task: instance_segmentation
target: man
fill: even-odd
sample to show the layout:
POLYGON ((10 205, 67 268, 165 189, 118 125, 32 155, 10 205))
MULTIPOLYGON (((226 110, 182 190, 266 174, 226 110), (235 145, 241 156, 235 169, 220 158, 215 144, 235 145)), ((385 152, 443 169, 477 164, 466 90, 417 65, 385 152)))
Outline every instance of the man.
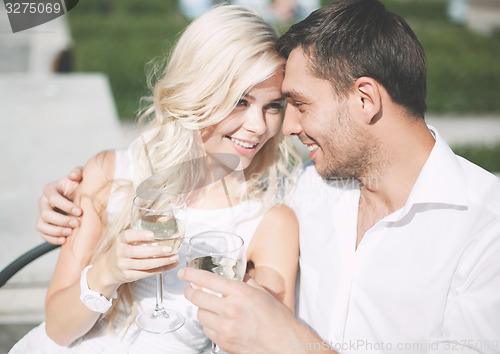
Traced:
POLYGON ((471 351, 497 352, 500 336, 500 184, 496 177, 454 155, 436 131, 425 124, 426 64, 423 49, 412 31, 402 18, 387 11, 378 0, 341 0, 311 14, 307 19, 294 26, 279 40, 278 48, 287 61, 282 89, 288 103, 283 130, 287 135, 296 135, 308 148, 315 167, 307 167, 299 179, 291 204, 297 215, 300 227, 300 281, 298 317, 314 329, 324 342, 271 306, 270 300, 245 286, 216 281, 214 276, 185 269, 182 278, 220 292, 227 297, 219 299, 190 288, 186 289, 186 297, 200 307, 199 318, 209 336, 231 352, 284 352, 296 349, 322 349, 320 345, 344 352, 452 352, 471 351))
POLYGON ((300 251, 300 278, 297 319, 253 281, 235 282, 204 271, 186 268, 179 273, 180 278, 224 294, 220 297, 189 287, 185 291, 186 297, 199 307, 198 317, 207 335, 224 349, 233 353, 360 352, 414 352, 457 353, 468 352, 495 353, 500 349, 500 183, 496 177, 454 154, 435 130, 425 124, 426 63, 422 47, 409 27, 399 16, 387 11, 378 0, 340 0, 315 12, 292 28, 280 39, 279 50, 287 60, 283 90, 288 103, 283 128, 286 134, 295 135, 309 148, 312 165, 306 166, 297 180, 289 202, 296 212, 301 230, 300 251))

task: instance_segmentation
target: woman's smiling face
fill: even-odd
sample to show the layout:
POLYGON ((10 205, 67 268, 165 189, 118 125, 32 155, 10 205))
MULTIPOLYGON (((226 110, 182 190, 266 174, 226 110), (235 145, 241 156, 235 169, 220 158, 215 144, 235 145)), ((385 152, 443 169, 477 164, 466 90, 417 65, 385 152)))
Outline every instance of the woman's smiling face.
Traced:
POLYGON ((278 70, 272 77, 256 85, 244 94, 232 112, 219 123, 204 129, 202 136, 205 149, 208 154, 219 153, 228 153, 236 155, 240 160, 243 170, 249 166, 253 158, 268 140, 279 132, 283 118, 284 100, 281 91, 281 86, 283 79, 283 70, 278 70))

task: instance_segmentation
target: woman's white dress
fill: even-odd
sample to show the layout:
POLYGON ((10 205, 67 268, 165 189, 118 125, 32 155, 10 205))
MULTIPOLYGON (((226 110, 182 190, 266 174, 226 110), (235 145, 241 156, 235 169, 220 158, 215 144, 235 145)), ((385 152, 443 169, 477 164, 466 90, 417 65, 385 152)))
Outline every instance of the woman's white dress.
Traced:
MULTIPOLYGON (((223 230, 233 232, 241 236, 247 246, 263 216, 263 212, 256 216, 256 212, 263 206, 255 201, 248 201, 232 207, 221 209, 188 209, 188 233, 183 244, 179 250, 180 264, 177 268, 164 273, 164 299, 165 307, 174 309, 183 314, 186 319, 185 324, 178 330, 172 333, 157 335, 140 330, 134 323, 128 328, 121 328, 120 324, 126 320, 127 314, 124 309, 120 307, 120 312, 111 332, 106 328, 105 320, 100 319, 88 333, 67 347, 60 346, 55 343, 46 335, 44 322, 24 336, 11 350, 9 354, 30 353, 45 353, 49 354, 68 353, 200 353, 205 351, 210 344, 209 340, 204 334, 201 326, 196 318, 197 309, 183 297, 184 288, 190 284, 180 281, 176 275, 181 267, 185 266, 185 258, 189 237, 199 231, 212 230, 223 230)), ((136 281, 133 285, 133 290, 139 305, 139 311, 155 308, 155 276, 136 281)), ((132 179, 133 173, 127 151, 119 149, 116 153, 115 179, 132 179)), ((112 213, 117 208, 128 207, 120 204, 120 197, 112 194, 108 204, 108 212, 112 213)))

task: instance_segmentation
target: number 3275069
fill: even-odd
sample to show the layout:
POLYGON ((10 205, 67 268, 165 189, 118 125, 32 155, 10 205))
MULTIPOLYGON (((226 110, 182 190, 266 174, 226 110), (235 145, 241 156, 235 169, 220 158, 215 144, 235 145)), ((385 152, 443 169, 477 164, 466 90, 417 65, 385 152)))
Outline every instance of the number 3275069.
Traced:
POLYGON ((12 3, 9 2, 5 3, 7 14, 28 14, 26 13, 34 14, 40 14, 44 13, 48 14, 55 13, 61 13, 63 10, 60 3, 52 3, 48 2, 44 3, 30 2, 12 3))

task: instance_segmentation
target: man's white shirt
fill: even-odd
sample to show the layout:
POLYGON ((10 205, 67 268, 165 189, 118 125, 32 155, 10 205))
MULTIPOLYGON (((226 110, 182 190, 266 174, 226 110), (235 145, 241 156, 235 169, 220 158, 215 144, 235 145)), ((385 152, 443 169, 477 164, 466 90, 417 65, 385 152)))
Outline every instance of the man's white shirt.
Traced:
MULTIPOLYGON (((415 184, 404 207, 385 217, 368 230, 356 250, 358 204, 360 200, 359 183, 355 180, 324 181, 317 173, 313 165, 307 166, 298 178, 288 203, 296 211, 300 228, 300 280, 298 286, 297 316, 315 330, 324 339, 323 348, 331 348, 343 353, 427 353, 500 352, 500 182, 498 178, 464 159, 455 155, 435 130, 429 127, 437 141, 415 184)), ((291 343, 291 348, 307 348, 311 343, 291 343)))

